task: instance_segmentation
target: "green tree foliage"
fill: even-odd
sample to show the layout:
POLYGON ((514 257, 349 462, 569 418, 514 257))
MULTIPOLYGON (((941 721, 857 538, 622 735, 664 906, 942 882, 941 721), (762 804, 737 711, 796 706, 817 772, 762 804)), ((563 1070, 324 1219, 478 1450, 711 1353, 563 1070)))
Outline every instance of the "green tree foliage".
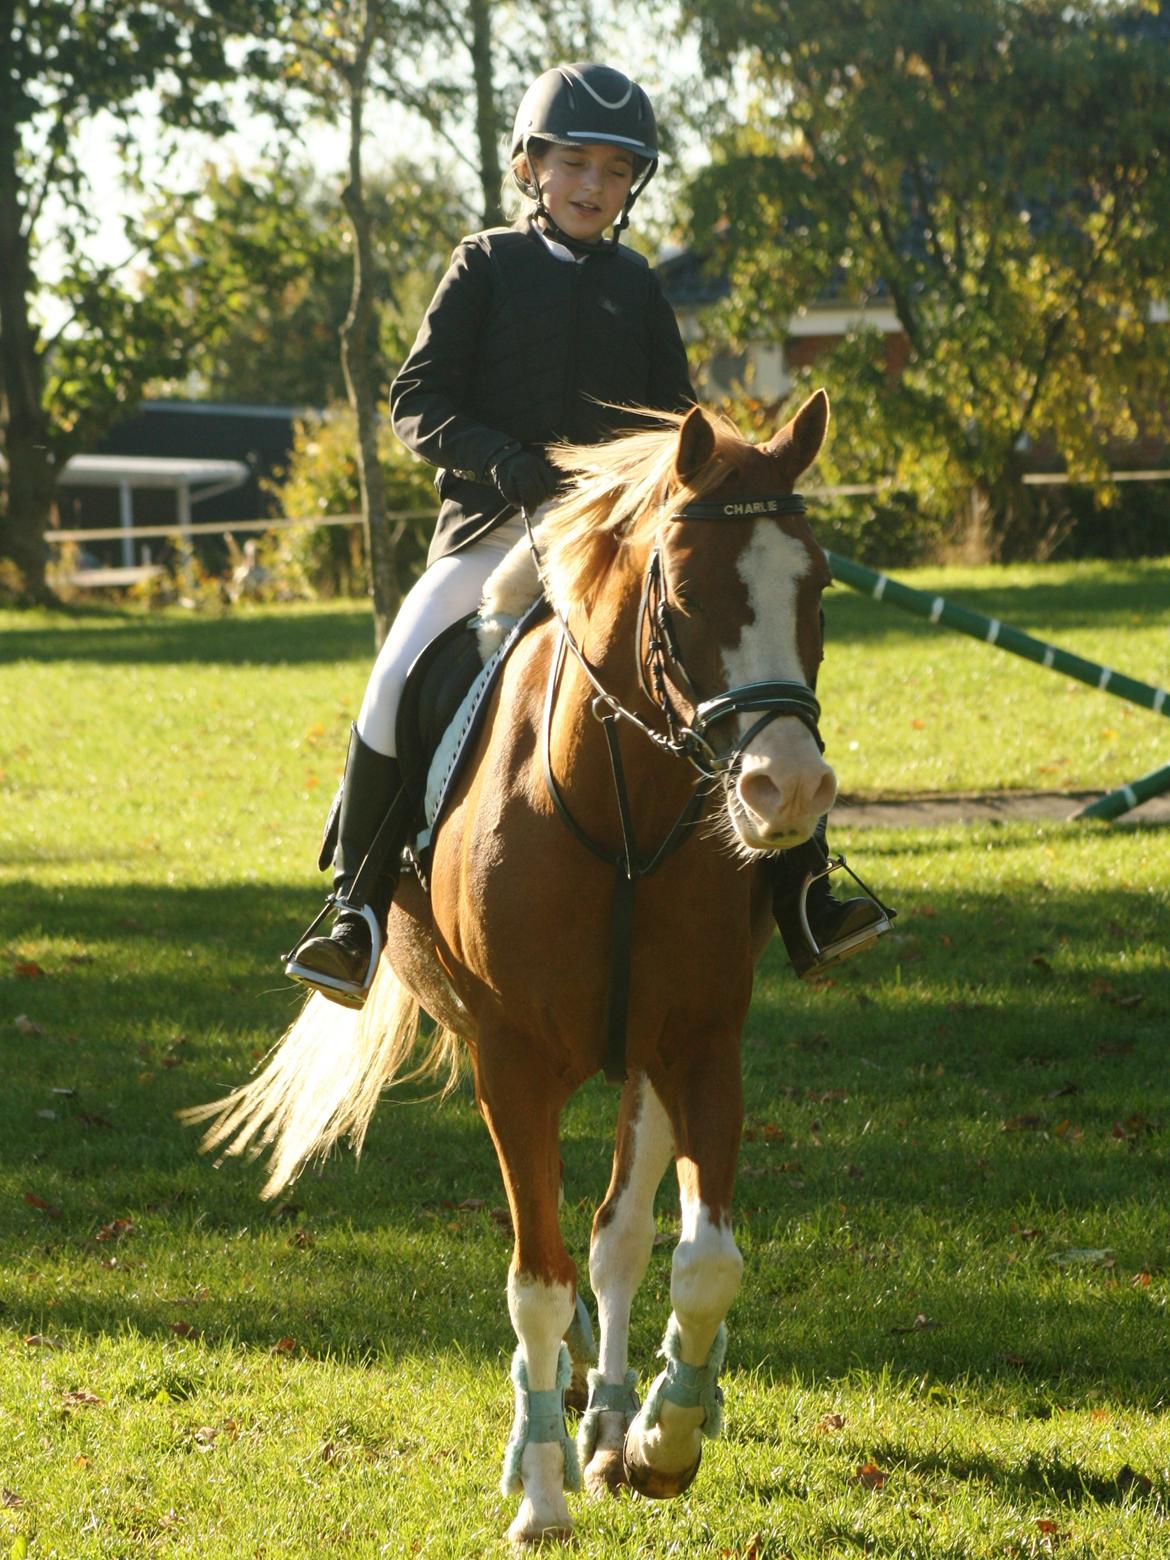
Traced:
POLYGON ((174 132, 227 129, 226 92, 249 65, 248 52, 229 49, 231 39, 267 28, 273 12, 268 0, 190 0, 184 4, 117 5, 111 0, 0 0, 0 361, 3 443, 7 477, 0 550, 14 562, 28 599, 46 599, 44 537, 54 493, 56 472, 71 453, 94 439, 159 374, 179 371, 186 337, 169 298, 138 289, 126 272, 95 261, 92 242, 98 219, 88 178, 83 131, 101 115, 119 125, 127 166, 138 162, 134 125, 145 94, 153 94, 159 142, 174 132), (38 298, 50 289, 66 319, 55 338, 46 339, 36 317, 38 298), (45 247, 51 239, 57 250, 57 281, 48 289, 44 272, 45 247))
MULTIPOLYGON (((317 593, 327 595, 360 595, 369 590, 369 570, 358 528, 312 524, 317 517, 361 514, 361 493, 355 416, 346 401, 298 419, 289 464, 279 480, 268 484, 287 517, 306 521, 305 526, 278 533, 274 566, 282 576, 295 575, 317 593)), ((424 565, 435 509, 433 470, 399 444, 384 417, 380 423, 379 457, 387 504, 387 526, 398 598, 405 592, 424 565)))
MULTIPOLYGON (((199 194, 176 193, 160 204, 151 217, 162 263, 153 280, 154 293, 169 289, 175 313, 186 315, 187 329, 184 376, 194 373, 208 398, 323 408, 346 395, 338 344, 353 285, 350 233, 334 192, 306 165, 268 163, 248 169, 207 167, 199 194)), ((403 357, 452 247, 467 229, 469 216, 442 174, 431 177, 401 158, 368 176, 366 192, 383 303, 377 323, 382 358, 391 366, 403 357)))
POLYGON ((837 473, 852 480, 888 474, 938 512, 966 505, 996 556, 1026 556, 1044 522, 1022 481, 1026 451, 1044 445, 1082 477, 1107 471, 1111 444, 1130 440, 1161 413, 1170 385, 1165 325, 1154 323, 1170 274, 1170 96, 1166 90, 1170 19, 1158 0, 865 0, 830 8, 814 0, 706 0, 683 7, 701 33, 707 71, 737 82, 749 111, 716 136, 714 161, 693 187, 694 225, 732 275, 732 298, 725 320, 739 340, 775 335, 776 325, 819 294, 892 303, 910 345, 910 360, 900 378, 885 371, 880 338, 860 332, 814 370, 835 396, 837 473))

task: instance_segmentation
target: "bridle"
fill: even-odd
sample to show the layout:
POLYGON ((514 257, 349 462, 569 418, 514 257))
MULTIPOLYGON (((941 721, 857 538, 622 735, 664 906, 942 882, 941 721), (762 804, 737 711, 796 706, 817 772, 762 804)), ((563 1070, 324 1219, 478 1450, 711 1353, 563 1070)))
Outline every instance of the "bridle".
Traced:
MULTIPOLYGON (((803 681, 771 679, 740 685, 702 700, 684 662, 672 614, 669 585, 660 534, 654 545, 644 576, 635 642, 635 657, 640 687, 664 717, 665 733, 650 725, 606 689, 574 637, 564 613, 553 603, 561 628, 560 660, 566 648, 573 654, 594 689, 593 710, 599 720, 608 716, 629 722, 658 747, 686 759, 704 780, 721 782, 726 788, 737 771, 745 751, 765 727, 780 716, 795 716, 807 727, 822 752, 824 748, 819 731, 820 706, 811 687, 803 681), (707 734, 718 723, 744 713, 756 713, 758 717, 738 739, 718 751, 707 734), (670 682, 682 691, 694 710, 689 719, 682 716, 670 694, 670 682)), ((728 500, 694 500, 671 516, 671 520, 752 519, 805 514, 805 500, 798 492, 728 500)), ((523 514, 529 542, 543 583, 542 561, 527 513, 523 514)))
MULTIPOLYGON (((635 885, 638 879, 652 874, 678 848, 702 816, 708 795, 719 784, 728 797, 746 749, 767 725, 782 715, 800 719, 823 752, 818 726, 820 707, 812 688, 804 682, 770 679, 736 686, 705 700, 700 699, 685 664, 673 621, 661 534, 655 542, 644 576, 634 648, 640 686, 663 717, 665 732, 648 723, 606 689, 572 633, 565 612, 552 600, 529 515, 522 510, 528 540, 545 593, 561 626, 556 652, 551 661, 545 701, 542 742, 544 775, 551 801, 571 833, 594 855, 616 869, 612 914, 605 1073, 608 1081, 622 1082, 626 1074, 625 1052, 635 885), (567 652, 572 653, 593 689, 592 714, 603 726, 611 763, 622 836, 621 850, 613 851, 591 838, 573 816, 551 769, 551 733, 555 699, 567 652), (617 728, 619 720, 631 724, 659 749, 686 759, 698 773, 690 795, 671 829, 655 851, 646 856, 637 848, 617 728), (720 751, 709 738, 711 727, 740 714, 758 715, 746 732, 720 751), (669 694, 671 681, 694 707, 690 719, 683 718, 669 694)), ((797 493, 720 500, 694 500, 669 517, 673 520, 751 519, 805 513, 804 499, 797 493)))
MULTIPOLYGON (((802 681, 771 679, 741 685, 704 700, 699 695, 684 662, 671 611, 669 581, 660 535, 651 554, 645 575, 638 623, 636 657, 640 684, 649 699, 660 709, 675 747, 704 777, 727 782, 736 772, 747 748, 765 727, 781 715, 800 718, 823 752, 818 726, 820 707, 812 688, 802 681), (708 737, 708 730, 720 721, 745 713, 757 713, 758 717, 732 745, 717 752, 708 737), (669 693, 670 680, 682 691, 694 710, 689 720, 682 719, 669 693), (640 647, 649 630, 645 655, 640 647)), ((692 501, 672 519, 712 521, 806 513, 803 496, 793 493, 744 500, 692 501)))

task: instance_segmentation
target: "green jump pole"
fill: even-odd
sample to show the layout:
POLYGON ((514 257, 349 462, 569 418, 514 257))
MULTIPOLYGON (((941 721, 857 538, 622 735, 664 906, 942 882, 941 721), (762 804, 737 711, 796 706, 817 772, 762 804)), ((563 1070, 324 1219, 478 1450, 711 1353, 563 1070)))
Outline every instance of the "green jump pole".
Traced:
POLYGON ((1114 819, 1149 799, 1170 791, 1170 764, 1153 771, 1103 796, 1079 809, 1073 816, 1079 818, 1114 819))
MULTIPOLYGON (((1012 626, 950 602, 946 598, 910 587, 886 575, 831 552, 826 553, 835 578, 878 601, 887 601, 935 624, 940 624, 1157 713, 1170 716, 1170 693, 1040 640, 1012 626)), ((1115 818, 1143 801, 1170 790, 1170 764, 1117 789, 1079 811, 1075 816, 1115 818)))

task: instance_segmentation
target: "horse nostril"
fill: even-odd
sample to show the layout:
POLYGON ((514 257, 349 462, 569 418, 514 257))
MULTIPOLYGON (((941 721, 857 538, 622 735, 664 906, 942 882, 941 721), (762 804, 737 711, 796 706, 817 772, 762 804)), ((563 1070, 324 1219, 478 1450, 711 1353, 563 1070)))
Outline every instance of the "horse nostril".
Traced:
POLYGON ((837 783, 835 774, 831 768, 826 767, 810 800, 810 807, 812 812, 819 816, 829 811, 836 799, 837 791, 837 783))
POLYGON ((737 786, 739 797, 745 808, 759 818, 767 820, 777 817, 785 807, 785 794, 763 770, 755 770, 740 776, 737 786))

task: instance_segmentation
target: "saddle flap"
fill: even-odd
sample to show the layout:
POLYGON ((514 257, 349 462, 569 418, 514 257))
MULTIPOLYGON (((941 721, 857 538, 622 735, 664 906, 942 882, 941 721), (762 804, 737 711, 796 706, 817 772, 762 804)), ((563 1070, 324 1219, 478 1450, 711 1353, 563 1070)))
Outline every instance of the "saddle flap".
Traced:
POLYGON ((406 790, 421 811, 432 757, 473 682, 483 669, 475 631, 476 617, 459 620, 442 631, 420 652, 410 668, 401 698, 396 724, 397 754, 406 790))

